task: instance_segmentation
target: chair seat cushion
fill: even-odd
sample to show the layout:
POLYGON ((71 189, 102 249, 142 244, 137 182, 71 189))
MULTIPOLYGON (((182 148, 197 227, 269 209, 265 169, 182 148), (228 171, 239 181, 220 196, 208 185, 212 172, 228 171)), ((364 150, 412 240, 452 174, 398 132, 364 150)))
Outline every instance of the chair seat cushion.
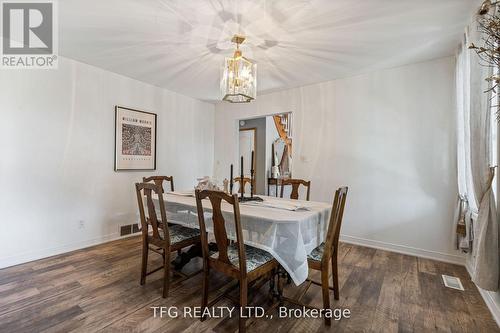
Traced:
MULTIPOLYGON (((200 233, 198 229, 196 229, 180 226, 182 225, 173 224, 168 226, 168 228, 170 236, 170 241, 171 245, 190 239, 195 238, 200 236, 200 233)), ((162 239, 164 236, 163 229, 159 229, 159 232, 162 239)))
MULTIPOLYGON (((263 265, 273 260, 273 256, 267 252, 263 250, 247 245, 245 245, 246 259, 246 266, 247 272, 254 270, 263 265)), ((231 264, 239 268, 238 248, 236 244, 233 244, 228 246, 227 252, 228 258, 231 264)), ((218 252, 216 252, 209 257, 218 258, 218 252)))
POLYGON ((321 261, 323 256, 325 243, 323 241, 319 246, 314 249, 313 250, 308 256, 308 260, 309 259, 317 261, 321 261))

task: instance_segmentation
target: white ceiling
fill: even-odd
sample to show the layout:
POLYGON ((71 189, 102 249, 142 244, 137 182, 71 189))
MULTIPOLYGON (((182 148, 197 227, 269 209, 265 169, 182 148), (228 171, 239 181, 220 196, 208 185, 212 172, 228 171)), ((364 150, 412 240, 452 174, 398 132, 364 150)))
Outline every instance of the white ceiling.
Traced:
POLYGON ((244 55, 258 62, 258 83, 259 93, 325 81, 378 69, 408 64, 454 54, 466 24, 478 4, 476 0, 290 0, 249 1, 202 0, 59 0, 60 22, 60 55, 90 64, 158 86, 200 99, 213 101, 219 99, 219 79, 223 58, 232 54, 234 46, 229 42, 233 34, 242 33, 248 37, 242 49, 244 55))

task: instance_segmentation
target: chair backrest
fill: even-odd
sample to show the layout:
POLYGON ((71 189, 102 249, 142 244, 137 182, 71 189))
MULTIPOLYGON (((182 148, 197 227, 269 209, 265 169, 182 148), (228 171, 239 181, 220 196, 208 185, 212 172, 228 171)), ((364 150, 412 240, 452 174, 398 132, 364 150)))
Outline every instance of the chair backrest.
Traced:
POLYGON ((299 186, 302 185, 306 187, 307 189, 306 200, 309 201, 310 193, 310 188, 311 182, 300 179, 282 179, 281 182, 281 190, 280 197, 283 198, 285 185, 286 186, 292 186, 292 190, 290 195, 290 199, 295 199, 296 201, 299 197, 299 186))
POLYGON ((251 178, 245 177, 244 176, 243 181, 241 181, 241 177, 235 177, 233 180, 238 183, 239 183, 239 188, 238 193, 245 193, 245 187, 247 183, 250 184, 251 184, 251 178))
POLYGON ((143 183, 146 183, 153 182, 157 185, 159 185, 163 193, 165 189, 163 185, 164 182, 170 182, 170 189, 173 193, 174 189, 174 187, 173 176, 151 176, 149 177, 143 177, 143 183))
POLYGON ((200 228, 202 248, 204 260, 208 260, 209 252, 206 226, 205 222, 203 204, 202 200, 209 198, 212 208, 213 234, 214 234, 219 254, 216 260, 222 267, 229 269, 235 269, 228 257, 228 250, 229 242, 227 237, 226 222, 222 214, 221 204, 224 201, 233 206, 234 221, 239 260, 239 270, 241 275, 246 275, 246 257, 244 247, 244 242, 242 232, 238 199, 237 194, 229 195, 223 192, 207 190, 196 190, 196 197, 198 216, 200 228))
POLYGON ((333 253, 338 251, 338 244, 340 232, 343 216, 344 208, 348 191, 348 187, 342 187, 336 190, 331 213, 326 237, 324 251, 322 260, 325 261, 325 265, 331 257, 333 253))
POLYGON ((156 240, 163 241, 168 245, 169 245, 170 240, 166 215, 165 205, 163 199, 163 191, 160 185, 149 183, 135 183, 137 199, 139 208, 139 210, 142 230, 143 236, 148 237, 148 225, 151 225, 153 233, 152 238, 156 240), (158 204, 160 212, 161 221, 159 221, 153 199, 153 194, 158 195, 158 204), (160 222, 163 232, 163 236, 159 231, 160 222), (144 205, 144 200, 147 208, 147 217, 144 205))

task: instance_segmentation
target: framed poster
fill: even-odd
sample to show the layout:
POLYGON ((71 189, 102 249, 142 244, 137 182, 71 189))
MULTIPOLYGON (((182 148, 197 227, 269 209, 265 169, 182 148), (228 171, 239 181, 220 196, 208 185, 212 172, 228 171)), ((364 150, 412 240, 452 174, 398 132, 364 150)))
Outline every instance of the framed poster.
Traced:
POLYGON ((156 170, 156 126, 157 114, 141 111, 119 106, 115 106, 115 171, 134 170, 156 170))

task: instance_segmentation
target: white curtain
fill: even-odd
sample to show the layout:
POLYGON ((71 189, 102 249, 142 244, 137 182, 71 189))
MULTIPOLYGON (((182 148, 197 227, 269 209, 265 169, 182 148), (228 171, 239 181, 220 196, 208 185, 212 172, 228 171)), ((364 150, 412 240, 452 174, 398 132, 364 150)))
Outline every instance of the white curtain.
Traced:
MULTIPOLYGON (((480 38, 475 22, 468 28, 464 41, 457 58, 457 113, 458 175, 459 190, 461 199, 457 208, 466 207, 467 212, 462 212, 466 223, 467 235, 459 240, 459 247, 469 253, 468 258, 468 264, 471 270, 472 280, 483 289, 494 291, 498 290, 499 284, 499 229, 496 212, 496 205, 492 189, 493 170, 490 165, 491 150, 497 147, 492 147, 491 132, 491 109, 490 96, 483 92, 488 89, 488 84, 484 79, 491 74, 491 68, 481 65, 478 56, 466 47, 471 43, 480 44, 480 38)), ((460 209, 456 218, 460 219, 460 209)))
POLYGON ((470 130, 469 121, 470 101, 469 97, 470 85, 470 80, 469 51, 467 45, 467 38, 465 34, 463 40, 457 55, 456 73, 457 105, 457 166, 459 198, 456 205, 454 233, 456 236, 456 225, 460 222, 465 224, 466 228, 466 235, 463 237, 459 236, 457 243, 457 247, 466 253, 470 253, 472 249, 473 234, 472 227, 472 220, 470 214, 472 209, 469 205, 469 200, 474 203, 474 194, 472 180, 470 161, 470 130))

